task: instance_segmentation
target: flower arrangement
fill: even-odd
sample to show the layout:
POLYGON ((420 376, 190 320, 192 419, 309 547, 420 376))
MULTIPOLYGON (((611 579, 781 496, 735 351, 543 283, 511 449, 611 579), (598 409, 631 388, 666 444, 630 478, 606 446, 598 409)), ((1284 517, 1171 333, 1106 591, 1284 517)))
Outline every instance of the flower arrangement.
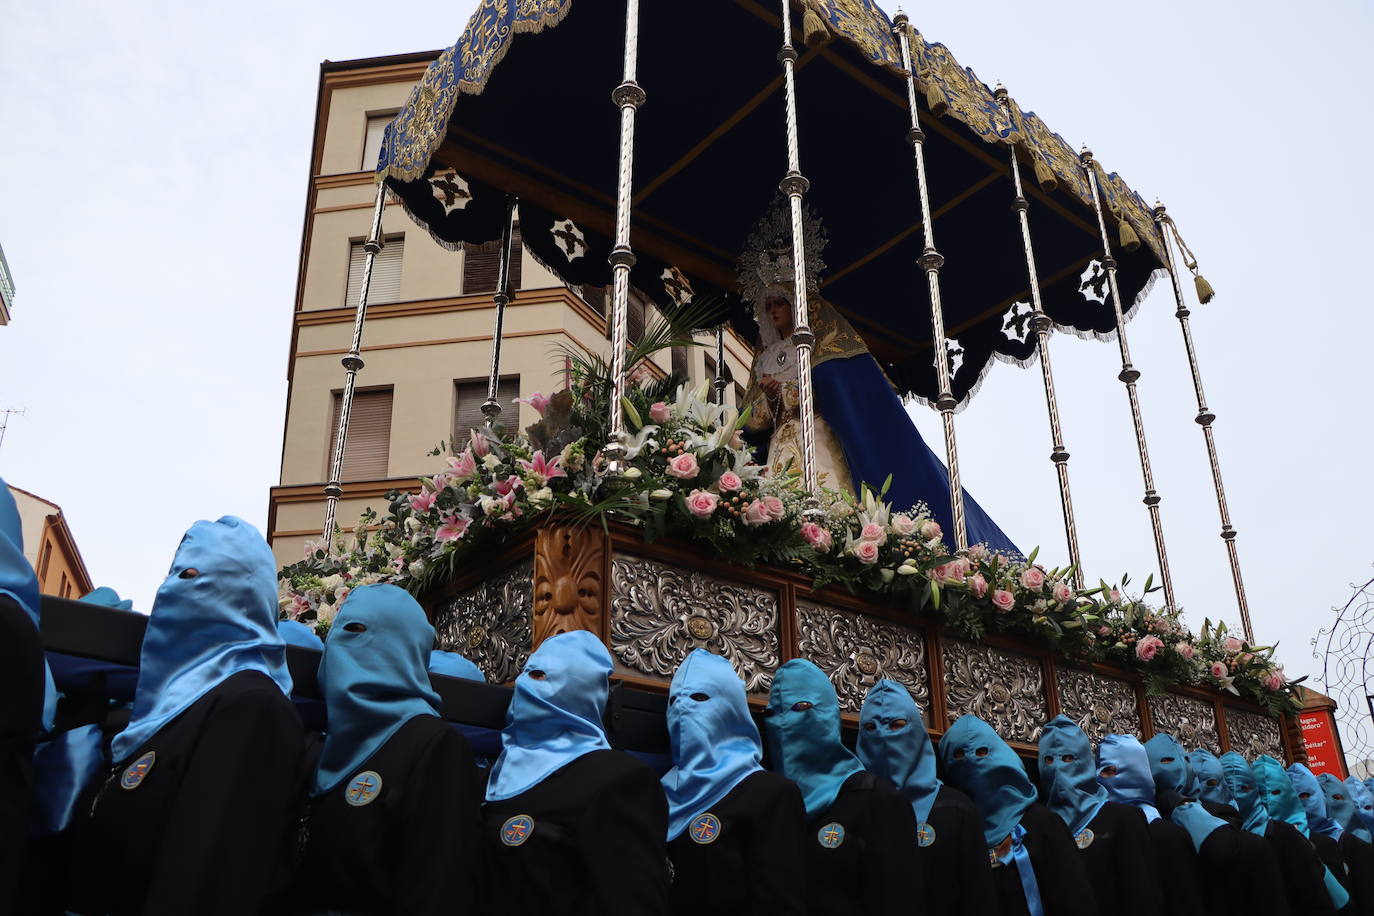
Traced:
POLYGON ((771 474, 756 462, 742 435, 747 415, 708 400, 708 386, 693 390, 676 378, 632 384, 621 406, 626 426, 623 473, 611 475, 603 448, 609 388, 603 366, 591 358, 574 359, 573 387, 547 397, 537 394, 525 400, 542 418, 522 435, 512 435, 498 424, 471 431, 468 439, 432 453, 442 462, 434 475, 420 478, 418 493, 391 493, 385 517, 370 509, 360 518, 351 539, 336 532, 333 544, 309 544, 304 559, 279 573, 282 616, 312 623, 323 635, 351 587, 378 582, 393 582, 419 594, 488 547, 557 515, 562 523, 621 522, 638 527, 649 542, 667 536, 698 543, 708 553, 742 565, 771 564, 809 575, 817 587, 833 584, 905 604, 912 613, 939 613, 955 631, 974 639, 989 631, 1037 637, 1070 658, 1111 663, 1137 670, 1154 692, 1175 684, 1205 684, 1249 698, 1275 713, 1296 709, 1297 700, 1270 648, 1250 646, 1208 620, 1199 636, 1187 631, 1177 610, 1150 608, 1143 599, 1155 590, 1147 579, 1141 598, 1127 597, 1127 577, 1118 584, 1076 589, 1073 568, 1047 568, 1035 559, 1006 556, 979 544, 955 553, 946 546, 941 528, 923 504, 897 511, 882 499, 887 489, 807 494, 795 473, 771 474))

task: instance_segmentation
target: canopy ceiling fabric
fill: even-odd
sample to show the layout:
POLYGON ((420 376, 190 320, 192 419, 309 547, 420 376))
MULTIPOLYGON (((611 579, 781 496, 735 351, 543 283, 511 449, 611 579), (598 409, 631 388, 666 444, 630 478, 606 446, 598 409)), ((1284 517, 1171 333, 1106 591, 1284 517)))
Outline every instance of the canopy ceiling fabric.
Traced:
MULTIPOLYGON (((519 193, 522 237, 528 250, 573 286, 610 284, 620 119, 609 93, 622 79, 625 3, 611 0, 483 0, 462 38, 431 65, 386 133, 376 171, 414 219, 447 248, 499 238, 507 191, 519 193)), ((750 228, 771 202, 786 167, 779 11, 774 0, 696 0, 641 4, 637 79, 649 101, 637 112, 631 245, 638 258, 630 279, 664 309, 686 300, 689 289, 736 292, 735 262, 750 228)), ((1007 143, 1019 151, 1045 310, 1057 327, 1082 336, 1109 337, 1116 328, 1100 263, 1100 237, 1085 173, 1074 150, 1031 112, 1005 111, 975 74, 912 30, 912 49, 920 90, 948 105, 942 117, 921 109, 936 247, 946 258, 940 277, 945 324, 954 345, 954 397, 971 397, 993 357, 1028 364, 1035 356, 1026 266, 1013 200, 1007 143), (1057 178, 1058 190, 1046 191, 1035 183, 1036 160, 1057 178)), ((901 392, 933 401, 937 395, 927 288, 917 261, 924 247, 900 49, 889 18, 869 0, 804 0, 825 21, 836 40, 806 49, 798 31, 797 94, 801 169, 811 183, 806 199, 824 220, 828 236, 821 293, 853 322, 901 392)), ((1134 253, 1115 249, 1124 309, 1129 317, 1162 267, 1163 244, 1148 207, 1117 175, 1098 172, 1114 247, 1117 219, 1127 220, 1143 243, 1134 253)), ((733 297, 729 319, 746 338, 758 337, 751 309, 733 297)))

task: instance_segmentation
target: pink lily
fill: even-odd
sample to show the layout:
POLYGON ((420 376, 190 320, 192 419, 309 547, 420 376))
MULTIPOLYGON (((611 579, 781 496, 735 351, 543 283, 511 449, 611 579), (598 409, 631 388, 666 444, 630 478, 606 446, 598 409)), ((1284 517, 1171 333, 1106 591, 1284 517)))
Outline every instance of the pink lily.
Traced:
POLYGON ((513 474, 503 479, 495 482, 494 486, 498 494, 504 498, 513 493, 513 491, 521 487, 522 483, 521 479, 516 475, 513 474))
POLYGON ((537 391, 528 398, 515 398, 512 403, 520 403, 527 404, 537 411, 541 416, 544 415, 547 408, 550 402, 550 398, 537 391))
POLYGON ((541 488, 553 479, 567 477, 561 466, 561 456, 546 461, 542 451, 535 451, 532 462, 520 458, 519 463, 529 476, 532 487, 541 488))
POLYGON ((435 535, 437 541, 448 541, 457 540, 463 537, 470 523, 468 518, 450 515, 444 518, 435 535))
POLYGON ((449 467, 449 476, 452 482, 457 483, 465 482, 476 474, 476 463, 472 449, 467 447, 458 457, 451 457, 447 459, 449 467))
POLYGON ((409 499, 411 507, 415 512, 422 513, 429 511, 434 505, 438 495, 433 491, 426 489, 417 494, 412 494, 409 499))

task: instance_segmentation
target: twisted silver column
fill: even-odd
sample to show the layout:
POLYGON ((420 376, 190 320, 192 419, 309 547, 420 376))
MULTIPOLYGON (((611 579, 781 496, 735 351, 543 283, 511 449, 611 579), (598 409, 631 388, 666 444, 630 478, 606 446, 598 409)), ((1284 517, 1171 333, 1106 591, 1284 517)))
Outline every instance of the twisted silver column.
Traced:
POLYGON ((505 220, 502 231, 497 284, 493 299, 495 310, 494 328, 492 342, 492 352, 487 400, 482 404, 481 409, 489 424, 496 422, 503 409, 498 400, 501 352, 505 311, 511 299, 510 282, 510 270, 513 251, 513 230, 518 197, 515 193, 508 193, 505 220))
POLYGON ((716 352, 715 363, 714 386, 717 404, 724 405, 724 393, 726 386, 725 374, 724 323, 715 331, 715 348, 716 352))
POLYGON ((1136 384, 1141 373, 1132 365, 1126 333, 1124 315, 1116 272, 1117 263, 1112 254, 1092 151, 1085 147, 1080 152, 1080 158, 1088 178, 1103 248, 1102 264, 1107 273, 1109 293, 1114 313, 1122 367, 1118 377, 1126 386, 1135 433, 1145 492, 1143 502, 1148 507, 1166 605, 1177 608, 1168 562, 1159 509, 1161 499, 1155 487, 1136 384))
POLYGON ((1175 265, 1171 235, 1172 221, 1162 203, 1156 202, 1153 215, 1163 237, 1165 260, 1176 305, 1175 317, 1179 320, 1191 373, 1198 406, 1195 422, 1202 428, 1220 514, 1221 528, 1220 535, 1226 546, 1243 629, 1248 643, 1255 644, 1246 594, 1241 572, 1235 540, 1237 533, 1232 525, 1212 428, 1216 417, 1207 405, 1189 321, 1190 311, 1184 301, 1182 288, 1175 265))
MULTIPOLYGON (((1015 146, 1009 143, 1010 167, 1014 185, 1013 208, 1017 213, 1028 273, 1032 310, 1031 321, 1036 337, 1037 352, 1041 367, 1052 440, 1051 458, 1057 473, 1069 558, 1074 570, 1074 584, 1081 590, 1084 584, 1083 573, 1070 490, 1067 464, 1070 456, 1064 444, 1048 346, 1049 331, 1052 323, 1043 310, 1042 298, 1028 220, 1028 202, 1024 192, 1015 146)), ((993 95, 1010 117, 1012 113, 1009 95, 1005 87, 999 83, 993 95)))
POLYGON ((323 535, 326 550, 332 553, 337 501, 342 495, 341 476, 357 373, 364 365, 360 352, 362 336, 375 257, 384 246, 381 227, 385 201, 385 183, 378 182, 369 237, 364 244, 365 256, 350 348, 341 361, 346 371, 345 385, 341 399, 339 419, 333 453, 331 458, 329 479, 325 487, 326 505, 323 535))
POLYGON ((894 21, 906 76, 910 122, 910 129, 907 135, 913 149, 918 183, 924 242, 924 250, 919 260, 927 278, 932 324, 932 339, 938 383, 937 408, 941 414, 948 468, 956 549, 964 549, 969 545, 954 423, 954 412, 957 402, 952 394, 948 347, 943 318, 939 277, 944 258, 935 247, 924 152, 924 131, 920 128, 915 78, 910 48, 910 21, 904 13, 899 13, 894 21))

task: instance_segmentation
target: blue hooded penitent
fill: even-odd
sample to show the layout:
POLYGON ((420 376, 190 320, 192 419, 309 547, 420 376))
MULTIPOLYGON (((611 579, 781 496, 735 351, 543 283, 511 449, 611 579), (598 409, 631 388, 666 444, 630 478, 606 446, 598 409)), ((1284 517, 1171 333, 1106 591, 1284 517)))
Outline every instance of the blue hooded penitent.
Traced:
POLYGON ((935 750, 926 731, 920 710, 905 686, 893 680, 880 679, 868 692, 862 707, 856 750, 858 758, 868 770, 893 783, 912 805, 918 825, 927 822, 941 786, 937 773, 935 750))
POLYGON ((1251 770, 1271 820, 1283 821, 1292 825, 1305 837, 1310 834, 1308 820, 1302 803, 1281 763, 1272 757, 1263 754, 1251 763, 1251 770))
POLYGON ((324 644, 313 628, 299 621, 291 620, 278 620, 278 629, 286 644, 319 651, 323 650, 324 644))
POLYGON ((1137 738, 1130 735, 1108 734, 1099 743, 1097 751, 1097 780, 1106 791, 1111 801, 1136 807, 1142 810, 1150 822, 1161 816, 1155 805, 1155 787, 1146 750, 1137 738))
POLYGON ((121 599, 116 590, 107 586, 100 586, 83 596, 78 600, 102 606, 114 608, 120 610, 133 610, 133 604, 132 599, 121 599))
MULTIPOLYGON (((16 504, 7 484, 0 477, 0 593, 9 597, 17 603, 32 621, 35 627, 41 630, 40 619, 41 598, 39 584, 33 568, 24 555, 22 526, 16 504)), ((41 724, 45 732, 51 731, 55 720, 57 693, 46 659, 44 663, 45 691, 41 724)))
POLYGON ((1234 806, 1234 802, 1223 774, 1220 762, 1216 755, 1204 749, 1197 749, 1186 755, 1192 770, 1198 798, 1204 801, 1221 805, 1234 806))
POLYGON ((776 672, 765 712, 765 731, 773 767, 800 787, 808 818, 816 817, 833 803, 845 780, 864 769, 858 758, 841 743, 840 709, 834 687, 827 676, 814 664, 804 659, 794 659, 782 665, 776 672))
POLYGON ((1351 831, 1360 839, 1369 842, 1369 835, 1358 818, 1356 811, 1356 804, 1348 786, 1334 774, 1324 773, 1316 775, 1316 779, 1322 790, 1325 798, 1328 817, 1336 824, 1341 831, 1351 831))
POLYGON ((485 683, 486 679, 481 669, 474 663, 462 655, 455 652, 435 649, 430 652, 428 665, 429 671, 437 674, 485 683))
POLYGON ((1044 792, 1047 806, 1057 814, 1075 835, 1081 833, 1109 800, 1108 791, 1099 784, 1090 738, 1070 719, 1061 714, 1045 724, 1038 744, 1040 759, 1039 770, 1041 787, 1044 792))
POLYGON ((324 794, 346 779, 408 721, 420 715, 438 716, 439 697, 430 685, 426 661, 435 633, 419 603, 406 591, 394 585, 367 585, 352 589, 333 621, 318 672, 318 680, 327 711, 328 729, 315 774, 313 795, 324 794))
POLYGON ((244 671, 262 671, 288 696, 293 686, 285 658, 285 644, 277 628, 278 599, 275 561, 270 549, 254 526, 228 515, 215 522, 197 521, 181 540, 167 578, 156 593, 142 645, 139 676, 130 725, 113 740, 113 761, 122 761, 170 721, 232 675, 244 671))
POLYGON ((999 845, 1020 822, 1025 813, 1037 799, 1037 794, 1018 756, 986 722, 974 715, 965 715, 957 719, 940 741, 939 750, 947 774, 952 783, 971 797, 982 815, 986 843, 990 848, 999 845))
POLYGON ((699 648, 690 653, 678 668, 671 682, 666 716, 674 766, 661 778, 669 809, 667 840, 676 839, 695 817, 706 812, 747 777, 761 770, 762 748, 758 729, 750 715, 744 685, 727 659, 699 648))
POLYGON ((1315 774, 1306 765, 1295 763, 1288 766, 1286 772, 1305 811, 1309 830, 1338 840, 1343 828, 1328 815, 1326 796, 1315 774))
POLYGON ((1344 780, 1350 796, 1356 807, 1356 812, 1355 826, 1374 837, 1374 796, 1371 796, 1364 782, 1352 776, 1344 780))
POLYGON ((1192 773, 1185 750, 1172 735, 1161 733, 1155 735, 1144 743, 1157 791, 1173 791, 1188 797, 1196 797, 1192 773))
POLYGON ((517 677, 502 736, 503 750, 493 766, 486 793, 487 801, 505 800, 525 792, 562 767, 591 752, 610 748, 603 724, 613 662, 609 653, 596 635, 583 629, 548 637, 532 654, 517 677))
POLYGON ((1267 829, 1269 818, 1268 810, 1261 796, 1256 778, 1249 763, 1237 752, 1229 751, 1219 758, 1226 783, 1237 808, 1243 819, 1243 829, 1262 836, 1267 829))

